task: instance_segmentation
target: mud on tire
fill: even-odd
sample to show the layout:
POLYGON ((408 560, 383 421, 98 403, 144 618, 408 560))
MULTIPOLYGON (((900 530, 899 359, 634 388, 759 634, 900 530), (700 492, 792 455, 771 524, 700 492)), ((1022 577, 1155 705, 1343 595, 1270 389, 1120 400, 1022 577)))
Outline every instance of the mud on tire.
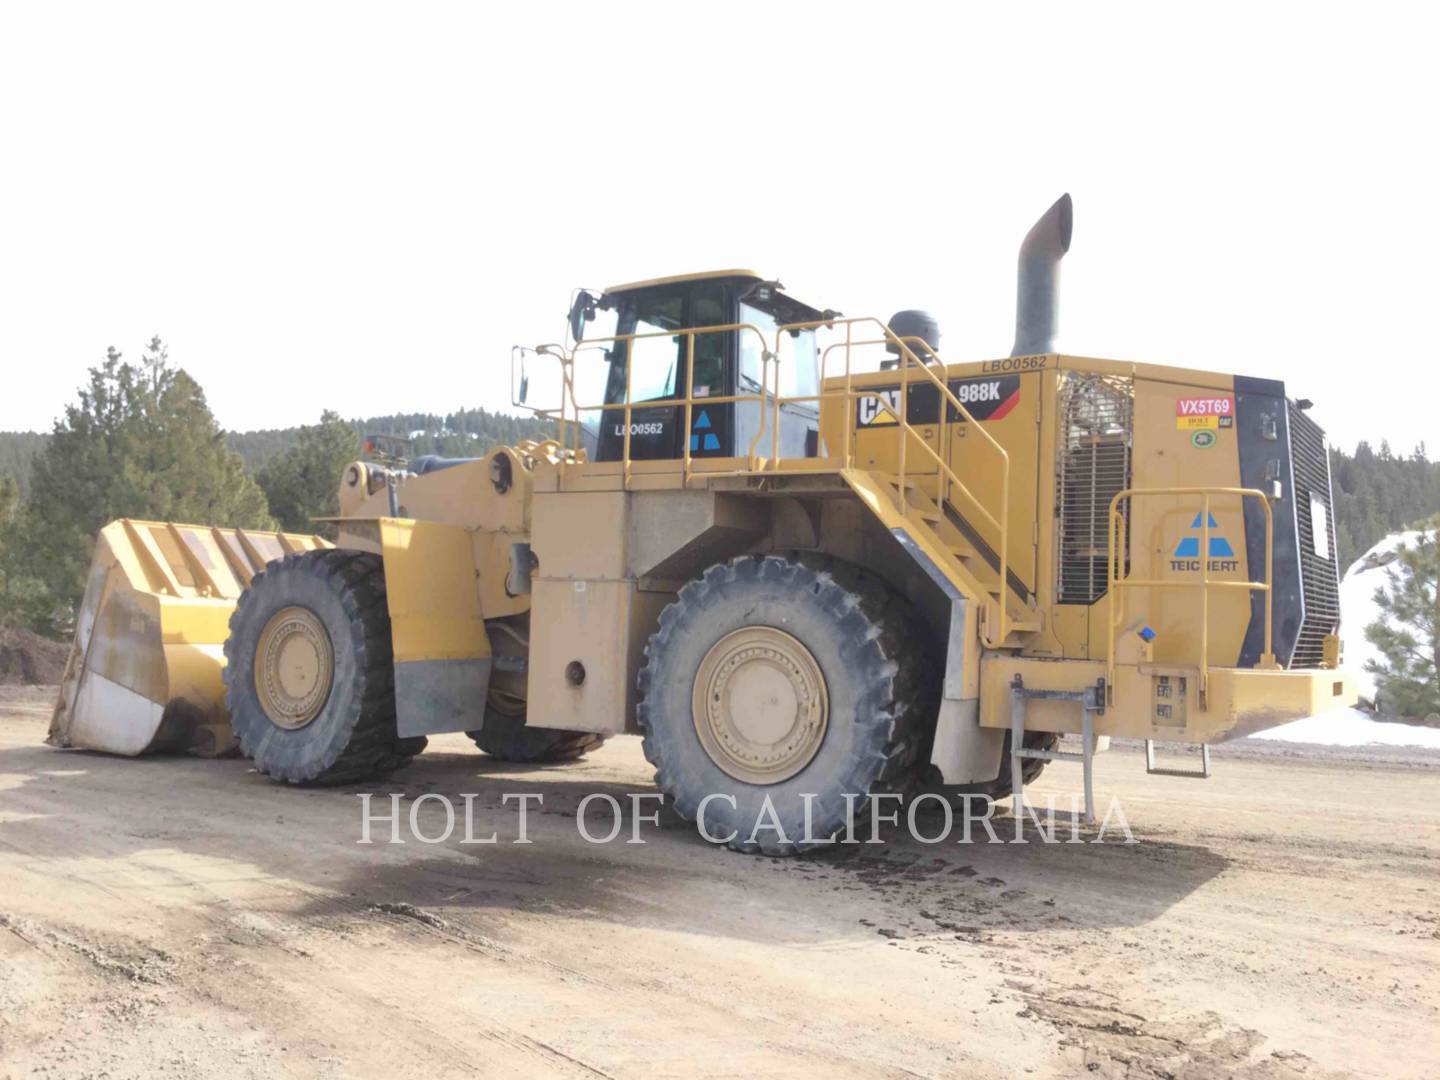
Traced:
POLYGON ((424 749, 426 739, 397 737, 390 628, 382 559, 376 554, 333 549, 290 555, 268 565, 244 591, 230 620, 230 631, 225 646, 226 704, 243 753, 265 774, 286 782, 336 785, 389 774, 424 749), (296 607, 307 609, 324 626, 334 658, 329 691, 317 714, 301 727, 287 728, 273 722, 261 705, 255 678, 256 653, 264 628, 279 611, 296 607))
POLYGON ((685 587, 661 615, 659 628, 648 642, 639 678, 638 720, 644 734, 643 745, 668 804, 688 820, 695 820, 706 795, 704 826, 710 837, 742 852, 788 855, 831 836, 846 825, 849 794, 862 821, 868 793, 902 792, 933 725, 938 704, 939 672, 911 608, 871 575, 840 561, 745 556, 716 566, 685 587), (746 782, 721 768, 703 746, 694 717, 691 695, 704 657, 725 636, 752 625, 781 629, 805 646, 823 674, 828 701, 828 721, 815 755, 795 774, 772 784, 746 782), (763 821, 767 796, 784 835, 763 821), (805 794, 811 794, 809 844, 806 840, 805 794))

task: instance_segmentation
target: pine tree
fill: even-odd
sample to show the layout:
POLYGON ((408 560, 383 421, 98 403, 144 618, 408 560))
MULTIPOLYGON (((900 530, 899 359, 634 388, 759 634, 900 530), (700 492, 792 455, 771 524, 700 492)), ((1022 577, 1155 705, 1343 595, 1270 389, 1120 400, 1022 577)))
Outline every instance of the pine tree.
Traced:
POLYGON ((18 481, 12 476, 0 474, 0 530, 10 522, 18 508, 20 494, 18 481))
POLYGON ((20 508, 20 486, 12 476, 0 475, 0 628, 19 626, 52 632, 55 607, 41 583, 15 569, 6 554, 20 550, 17 526, 20 508))
MULTIPOLYGON (((353 427, 331 411, 324 411, 318 424, 303 427, 295 444, 270 459, 259 473, 258 480, 267 498, 270 512, 286 531, 313 532, 318 529, 312 518, 338 514, 338 492, 344 465, 361 457, 360 440, 353 427)), ((320 527, 319 531, 329 533, 329 527, 320 527)))
POLYGON ((1366 442, 1360 442, 1353 456, 1333 448, 1330 454, 1337 544, 1342 572, 1355 559, 1388 534, 1406 528, 1440 510, 1440 463, 1427 460, 1425 445, 1421 443, 1408 457, 1396 457, 1383 442, 1379 454, 1366 442))
POLYGON ((103 524, 120 517, 260 528, 272 526, 265 498, 237 455, 230 451, 197 383, 186 372, 171 366, 162 340, 152 339, 140 364, 129 364, 113 346, 69 407, 34 462, 30 497, 15 523, 4 555, 7 579, 38 582, 43 588, 46 609, 30 614, 40 632, 62 631, 82 593, 93 537, 103 524))
POLYGON ((1365 630, 1366 638, 1382 653, 1383 661, 1367 661, 1366 669, 1377 677, 1376 700, 1380 712, 1411 719, 1430 718, 1440 721, 1440 608, 1440 518, 1423 530, 1416 545, 1402 545, 1389 569, 1389 584, 1376 590, 1375 599, 1382 617, 1365 630))
POLYGON ((10 583, 5 570, 6 564, 5 553, 7 546, 12 543, 13 522, 19 507, 20 494, 18 481, 10 475, 0 474, 0 626, 6 625, 6 617, 10 612, 10 583))

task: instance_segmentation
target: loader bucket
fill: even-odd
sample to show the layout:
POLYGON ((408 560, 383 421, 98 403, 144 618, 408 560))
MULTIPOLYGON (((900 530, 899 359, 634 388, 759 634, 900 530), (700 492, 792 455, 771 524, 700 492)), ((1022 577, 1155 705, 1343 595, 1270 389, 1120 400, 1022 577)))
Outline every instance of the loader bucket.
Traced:
POLYGON ((53 746, 86 748, 130 756, 164 750, 185 750, 210 756, 227 752, 234 743, 225 706, 222 673, 229 618, 242 591, 267 563, 291 553, 331 546, 318 536, 122 520, 105 525, 98 536, 71 649, 47 740, 53 746))

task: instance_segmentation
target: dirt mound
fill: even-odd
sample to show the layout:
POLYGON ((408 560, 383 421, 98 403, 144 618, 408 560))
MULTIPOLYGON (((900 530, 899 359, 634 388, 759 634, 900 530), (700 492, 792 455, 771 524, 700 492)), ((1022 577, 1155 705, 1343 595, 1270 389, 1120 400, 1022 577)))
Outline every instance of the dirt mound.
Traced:
POLYGON ((69 650, 65 644, 45 639, 25 629, 2 629, 0 633, 0 685, 57 685, 61 680, 69 650))

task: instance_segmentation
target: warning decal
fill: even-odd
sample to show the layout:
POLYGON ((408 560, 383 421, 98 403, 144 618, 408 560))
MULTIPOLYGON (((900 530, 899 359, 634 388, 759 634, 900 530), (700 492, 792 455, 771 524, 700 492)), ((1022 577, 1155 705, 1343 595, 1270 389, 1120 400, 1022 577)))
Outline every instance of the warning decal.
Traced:
POLYGON ((1212 396, 1190 396, 1178 398, 1176 404, 1177 429, 1186 431, 1209 430, 1232 427, 1234 422, 1234 398, 1229 395, 1212 396))

